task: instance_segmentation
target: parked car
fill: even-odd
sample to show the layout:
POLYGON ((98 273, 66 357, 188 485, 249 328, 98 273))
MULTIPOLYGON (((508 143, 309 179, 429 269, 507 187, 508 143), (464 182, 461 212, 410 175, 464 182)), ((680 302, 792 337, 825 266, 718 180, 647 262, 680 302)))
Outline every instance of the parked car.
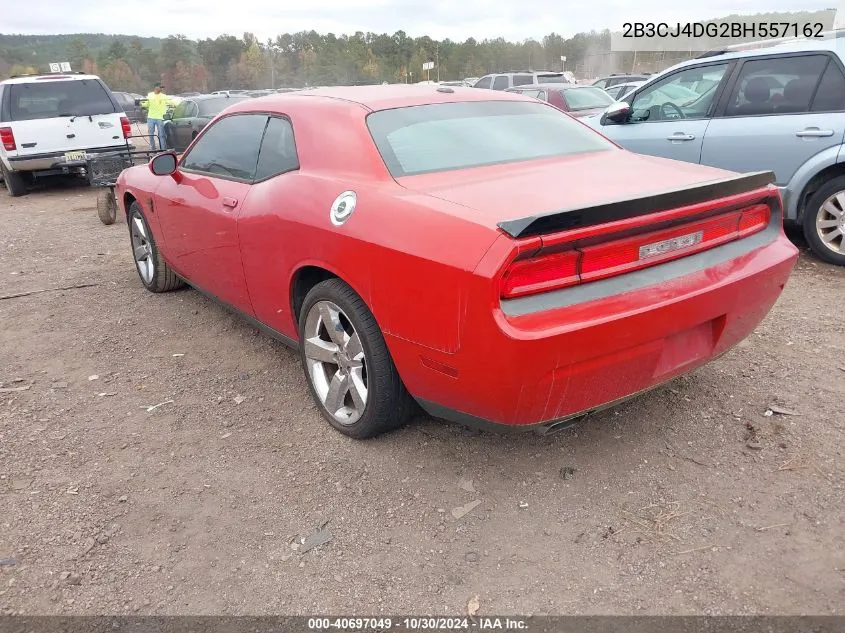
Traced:
POLYGON ((251 98, 246 95, 211 94, 188 98, 184 100, 171 111, 166 114, 165 135, 168 148, 181 152, 185 149, 208 123, 223 110, 234 103, 251 98))
POLYGON ((561 72, 541 71, 516 71, 518 72, 495 73, 486 75, 474 83, 472 87, 477 88, 497 90, 505 90, 509 88, 524 85, 529 85, 551 83, 569 83, 565 74, 561 72))
POLYGON ((10 196, 23 196, 35 179, 56 175, 84 175, 88 157, 126 147, 126 140, 132 132, 129 119, 108 87, 95 75, 79 73, 21 75, 0 82, 0 173, 10 196))
POLYGON ((830 263, 845 265, 845 68, 837 39, 819 39, 765 46, 742 47, 708 53, 703 57, 678 64, 633 91, 605 115, 584 120, 629 150, 742 172, 771 169, 783 194, 787 221, 800 223, 809 245, 817 256, 830 263))
POLYGON ((140 107, 137 102, 142 98, 138 95, 124 92, 112 92, 119 105, 131 122, 142 122, 146 121, 146 110, 140 107))
POLYGON ((577 117, 594 115, 602 112, 615 101, 603 90, 590 86, 580 86, 572 85, 556 86, 552 84, 540 84, 529 86, 522 86, 508 89, 509 92, 515 92, 547 102, 561 110, 577 117))
POLYGON ((612 75, 598 79, 591 84, 592 85, 599 88, 606 89, 620 84, 638 81, 645 81, 649 78, 650 74, 612 74, 612 75))
POLYGON ((611 96, 614 100, 619 100, 636 88, 644 84, 644 81, 637 81, 633 82, 630 82, 618 84, 612 86, 604 89, 607 94, 611 96))
POLYGON ((220 90, 211 92, 210 94, 215 95, 241 95, 249 91, 242 89, 238 89, 236 90, 220 90))
POLYGON ((782 233, 780 198, 768 172, 746 175, 629 153, 557 109, 509 92, 447 91, 432 86, 396 85, 336 88, 236 102, 209 124, 183 156, 162 152, 147 165, 124 170, 117 183, 117 199, 128 218, 132 252, 142 285, 158 294, 188 283, 233 308, 274 336, 298 348, 306 380, 322 415, 336 430, 358 439, 402 425, 417 403, 431 415, 470 424, 492 424, 549 430, 572 418, 666 382, 722 354, 753 331, 778 298, 797 258, 797 250, 782 233))

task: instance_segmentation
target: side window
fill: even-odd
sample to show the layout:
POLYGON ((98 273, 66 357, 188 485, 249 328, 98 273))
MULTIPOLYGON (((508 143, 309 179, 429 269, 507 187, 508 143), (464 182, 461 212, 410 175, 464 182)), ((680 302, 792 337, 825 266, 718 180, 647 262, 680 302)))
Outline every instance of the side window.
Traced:
POLYGON ((172 118, 175 119, 181 119, 186 117, 187 102, 183 102, 178 104, 173 111, 172 118))
POLYGON ((785 56, 766 59, 745 61, 738 79, 729 97, 725 115, 730 116, 745 116, 808 112, 810 107, 810 102, 829 58, 822 55, 805 55, 801 56, 785 56))
POLYGON ((513 86, 517 86, 528 85, 534 83, 534 79, 532 75, 513 75, 513 86))
POLYGON ((593 86, 604 89, 608 87, 608 80, 606 79, 601 79, 594 83, 593 86))
POLYGON ((643 89, 633 97, 631 121, 663 121, 683 118, 690 119, 706 118, 710 114, 718 86, 723 80, 728 67, 727 63, 691 68, 675 73, 658 81, 643 89))
POLYGON ((233 178, 241 180, 252 180, 255 174, 261 140, 267 124, 268 115, 252 114, 228 116, 219 120, 208 128, 184 157, 181 163, 183 169, 226 178, 233 178))
POLYGON ((474 86, 476 88, 480 88, 489 89, 491 86, 492 76, 485 76, 480 79, 474 86))
POLYGON ((196 103, 192 101, 185 102, 186 109, 185 113, 185 117, 189 118, 198 116, 198 107, 196 103))
POLYGON ((298 169, 299 164, 293 132, 292 125, 286 118, 271 117, 269 121, 261 144, 255 180, 263 180, 284 173, 298 169))
POLYGON ((841 111, 845 110, 845 78, 838 66, 833 60, 830 60, 823 75, 812 104, 812 112, 841 111))
POLYGON ((492 90, 504 90, 509 87, 508 82, 508 77, 505 75, 498 75, 495 79, 492 86, 492 90))

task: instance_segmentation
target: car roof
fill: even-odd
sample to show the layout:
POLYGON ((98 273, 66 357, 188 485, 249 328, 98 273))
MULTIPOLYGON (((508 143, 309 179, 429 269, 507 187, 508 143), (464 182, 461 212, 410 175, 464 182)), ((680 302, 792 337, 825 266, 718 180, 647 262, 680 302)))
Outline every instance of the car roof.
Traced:
POLYGON ((421 105, 456 102, 525 100, 529 99, 517 94, 504 91, 491 91, 465 87, 448 87, 433 85, 405 84, 335 87, 311 89, 289 93, 279 93, 248 100, 249 106, 241 104, 240 111, 250 108, 260 109, 277 104, 281 109, 292 100, 313 99, 330 99, 360 106, 373 111, 421 105))
POLYGON ((16 76, 2 81, 0 83, 5 84, 14 84, 31 83, 43 81, 74 80, 83 80, 100 79, 97 75, 78 73, 42 73, 38 74, 32 74, 16 76))
MULTIPOLYGON (((823 39, 810 39, 789 41, 771 45, 759 43, 748 43, 744 45, 740 45, 735 49, 726 49, 722 51, 708 51, 697 57, 674 65, 661 72, 660 75, 686 67, 709 63, 781 54, 808 52, 834 52, 845 60, 845 33, 838 34, 834 37, 823 39), (743 50, 742 46, 755 47, 743 50)), ((653 75, 650 79, 659 75, 653 75)))
POLYGON ((240 99, 247 98, 247 95, 243 94, 235 94, 229 95, 225 94, 206 94, 190 95, 182 98, 185 100, 196 101, 227 99, 240 99))
POLYGON ((565 90, 587 88, 598 89, 595 86, 569 83, 538 83, 536 84, 531 84, 516 86, 507 89, 507 91, 516 91, 524 89, 540 89, 565 90))

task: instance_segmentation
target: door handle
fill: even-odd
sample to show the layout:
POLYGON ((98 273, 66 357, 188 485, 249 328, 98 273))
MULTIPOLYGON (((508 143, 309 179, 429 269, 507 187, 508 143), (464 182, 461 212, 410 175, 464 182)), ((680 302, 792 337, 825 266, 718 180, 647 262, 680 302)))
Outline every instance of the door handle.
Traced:
POLYGON ((238 204, 238 200, 234 198, 228 197, 223 197, 222 202, 223 206, 230 209, 234 209, 238 204))
POLYGON ((685 134, 679 132, 667 137, 667 140, 672 141, 690 141, 696 139, 695 135, 691 134, 685 134))
POLYGON ((795 133, 796 137, 829 137, 834 135, 834 130, 823 130, 816 127, 811 127, 795 133))

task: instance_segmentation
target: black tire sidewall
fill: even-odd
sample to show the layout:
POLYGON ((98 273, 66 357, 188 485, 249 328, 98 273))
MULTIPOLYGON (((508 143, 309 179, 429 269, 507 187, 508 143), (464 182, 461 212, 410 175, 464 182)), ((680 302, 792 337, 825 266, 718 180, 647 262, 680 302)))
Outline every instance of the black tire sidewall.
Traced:
POLYGON ((372 325, 377 329, 378 325, 362 300, 350 301, 343 291, 355 293, 351 288, 338 278, 319 283, 309 292, 304 301, 300 312, 298 329, 300 362, 312 397, 317 408, 330 425, 345 435, 359 439, 369 438, 387 430, 381 421, 375 419, 380 399, 391 396, 382 392, 377 377, 381 372, 397 372, 391 361, 386 365, 375 361, 379 356, 390 358, 383 337, 373 342, 368 326, 372 325), (351 425, 340 424, 327 410, 319 399, 308 371, 305 354, 305 326, 309 310, 318 302, 324 300, 333 302, 342 310, 350 321, 360 339, 367 363, 368 389, 367 401, 364 412, 357 422, 351 425), (376 353, 375 346, 385 346, 376 353))
POLYGON ((26 183, 22 175, 18 172, 13 172, 9 170, 0 161, 0 172, 2 172, 3 180, 6 190, 11 197, 16 197, 21 196, 27 193, 26 183))
POLYGON ((838 191, 845 191, 845 176, 838 176, 824 183, 809 199, 802 215, 801 222, 805 238, 813 252, 817 257, 831 264, 845 266, 845 254, 838 255, 825 246, 818 234, 815 224, 822 205, 829 197, 838 191))
POLYGON ((155 268, 152 280, 149 284, 145 282, 139 270, 137 262, 134 258, 134 248, 133 251, 133 262, 138 276, 144 287, 151 291, 156 292, 159 281, 160 272, 159 268, 161 260, 155 239, 149 224, 144 216, 141 206, 135 201, 130 206, 127 225, 128 224, 130 240, 130 248, 132 248, 132 226, 135 216, 138 216, 144 224, 147 231, 148 239, 152 246, 152 254, 155 268))

